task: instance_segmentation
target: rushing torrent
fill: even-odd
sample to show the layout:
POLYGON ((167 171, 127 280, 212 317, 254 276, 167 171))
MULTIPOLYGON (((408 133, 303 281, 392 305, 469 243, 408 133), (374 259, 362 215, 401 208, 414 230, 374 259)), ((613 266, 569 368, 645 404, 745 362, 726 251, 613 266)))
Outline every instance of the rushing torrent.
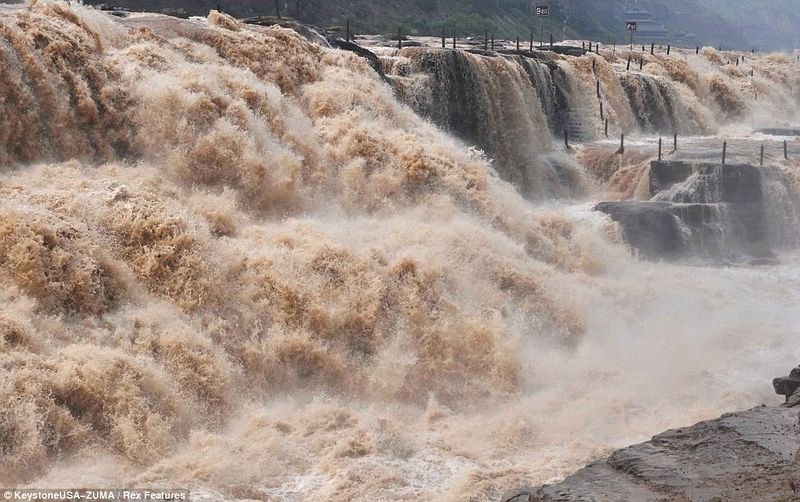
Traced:
MULTIPOLYGON (((800 333, 800 259, 790 254, 772 268, 706 268, 637 261, 625 246, 615 224, 583 203, 565 205, 551 200, 608 188, 607 178, 553 149, 550 133, 559 96, 536 95, 537 62, 459 54, 459 65, 477 68, 504 90, 499 102, 480 136, 455 139, 397 98, 399 83, 388 84, 359 56, 310 43, 289 29, 245 26, 221 13, 187 21, 144 15, 118 20, 84 6, 39 0, 23 8, 0 9, 0 485, 40 487, 95 486, 189 487, 209 499, 332 500, 484 500, 511 488, 560 478, 601 454, 664 429, 771 399, 766 377, 792 365, 791 343, 800 333), (526 165, 525 178, 515 175, 510 165, 526 165), (513 125, 494 120, 502 113, 513 125)), ((671 108, 676 124, 698 133, 721 125, 706 121, 722 105, 732 117, 750 116, 739 80, 719 72, 718 81, 698 83, 697 71, 647 58, 653 76, 618 79, 610 63, 598 59, 614 119, 626 128, 661 127, 637 110, 639 98, 671 108), (692 97, 694 87, 715 97, 717 105, 692 97)), ((757 85, 797 108, 797 82, 778 70, 757 85)), ((566 75, 591 72, 590 56, 548 63, 566 75)), ((587 116, 581 126, 589 138, 601 130, 587 116)), ((431 60, 408 49, 401 54, 422 65, 431 60)), ((444 108, 426 115, 445 121, 444 108)))

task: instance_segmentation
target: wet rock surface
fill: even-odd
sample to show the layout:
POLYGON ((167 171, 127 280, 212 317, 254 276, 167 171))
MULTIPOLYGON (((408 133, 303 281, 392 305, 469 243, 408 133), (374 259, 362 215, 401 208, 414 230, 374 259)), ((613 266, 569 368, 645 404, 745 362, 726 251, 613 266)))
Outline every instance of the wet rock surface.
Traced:
POLYGON ((649 186, 651 199, 647 201, 602 202, 595 209, 605 213, 621 225, 627 242, 645 258, 676 258, 686 256, 699 256, 716 259, 767 258, 772 256, 771 247, 792 243, 785 240, 793 235, 784 229, 795 227, 797 216, 794 203, 789 196, 788 182, 780 170, 774 167, 743 164, 725 164, 679 160, 651 162, 649 186))
POLYGON ((618 450, 606 459, 593 463, 559 483, 510 493, 502 500, 517 502, 552 501, 659 501, 668 500, 703 501, 800 500, 800 466, 797 462, 800 437, 798 426, 798 409, 784 406, 761 406, 747 411, 732 413, 688 427, 666 431, 653 437, 650 441, 618 450))

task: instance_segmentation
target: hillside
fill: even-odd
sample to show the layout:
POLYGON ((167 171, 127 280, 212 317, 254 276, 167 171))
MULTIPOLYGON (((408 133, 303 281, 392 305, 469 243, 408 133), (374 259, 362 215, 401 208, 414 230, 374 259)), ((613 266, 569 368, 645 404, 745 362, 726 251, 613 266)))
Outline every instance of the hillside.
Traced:
MULTIPOLYGON (((321 26, 342 26, 349 18, 355 33, 395 33, 400 26, 406 33, 438 36, 446 25, 449 34, 454 28, 460 36, 483 34, 484 30, 492 31, 499 37, 511 38, 519 35, 524 38, 539 31, 539 20, 532 13, 532 3, 528 0, 352 0, 345 2, 326 0, 282 0, 280 6, 283 15, 321 26)), ((758 37, 755 29, 743 30, 741 26, 762 22, 752 18, 723 15, 725 3, 746 0, 717 0, 706 2, 695 0, 641 0, 638 5, 649 10, 672 33, 694 33, 699 45, 722 45, 734 48, 750 48, 754 43, 742 33, 752 33, 755 41, 765 37, 758 37)), ((556 38, 585 38, 599 40, 605 43, 623 43, 629 38, 624 29, 624 9, 632 3, 615 0, 550 0, 551 14, 544 22, 545 37, 552 33, 556 38)), ((209 9, 220 7, 225 11, 239 17, 275 13, 274 0, 86 0, 91 4, 105 3, 135 9, 148 9, 180 8, 193 15, 206 15, 209 9)), ((772 8, 764 7, 758 14, 780 28, 760 45, 764 47, 786 47, 796 36, 781 15, 772 8)))
POLYGON ((800 0, 774 0, 770 2, 766 2, 755 0, 707 0, 706 4, 709 9, 719 14, 719 16, 741 27, 743 33, 756 47, 775 49, 786 49, 800 47, 800 10, 800 0))

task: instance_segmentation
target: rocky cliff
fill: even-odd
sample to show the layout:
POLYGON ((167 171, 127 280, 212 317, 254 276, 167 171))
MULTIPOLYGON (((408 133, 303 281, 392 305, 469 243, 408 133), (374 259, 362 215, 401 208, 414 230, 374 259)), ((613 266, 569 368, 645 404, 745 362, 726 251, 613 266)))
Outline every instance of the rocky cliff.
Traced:
POLYGON ((502 499, 506 502, 599 501, 637 501, 641 502, 670 500, 689 501, 745 501, 762 500, 787 501, 800 499, 800 466, 797 462, 800 445, 797 408, 760 406, 747 411, 733 413, 689 427, 670 430, 655 436, 650 441, 618 450, 606 459, 593 463, 559 483, 538 488, 513 492, 502 499))

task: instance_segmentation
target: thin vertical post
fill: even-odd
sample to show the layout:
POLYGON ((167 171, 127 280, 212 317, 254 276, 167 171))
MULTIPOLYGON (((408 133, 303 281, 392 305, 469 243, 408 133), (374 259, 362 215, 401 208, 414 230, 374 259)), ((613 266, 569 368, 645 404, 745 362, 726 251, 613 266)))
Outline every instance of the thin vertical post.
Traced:
POLYGON ((608 129, 609 121, 607 117, 605 120, 604 133, 605 137, 608 137, 608 129))
POLYGON ((554 44, 553 35, 551 34, 549 35, 550 41, 550 48, 552 49, 554 44))
POLYGON ((630 53, 628 57, 626 71, 629 71, 630 69, 631 57, 630 53))
POLYGON ((677 152, 678 141, 678 137, 677 133, 674 133, 673 142, 673 151, 676 152, 677 152))
POLYGON ((443 49, 446 48, 446 26, 444 26, 442 27, 441 46, 443 49))
POLYGON ((453 33, 452 46, 453 49, 456 49, 457 39, 456 35, 456 31, 454 29, 453 33))
POLYGON ((495 36, 493 32, 491 35, 491 50, 494 51, 495 49, 495 36))
POLYGON ((659 137, 658 144, 658 160, 661 161, 662 159, 662 139, 663 138, 659 137))
POLYGON ((533 51, 534 37, 533 31, 532 33, 531 31, 530 36, 529 51, 533 51))
POLYGON ((651 55, 654 55, 654 43, 651 43, 651 46, 650 51, 651 55))
POLYGON ((667 52, 667 56, 671 55, 670 54, 671 49, 671 45, 669 44, 668 43, 667 52))
POLYGON ((398 27, 398 49, 402 49, 402 34, 401 29, 402 28, 398 27))
POLYGON ((640 58, 639 60, 639 64, 640 72, 643 68, 643 62, 644 58, 640 58))
POLYGON ((605 119, 604 114, 604 106, 602 100, 600 103, 600 111, 601 121, 603 121, 605 119))
POLYGON ((596 93, 598 98, 601 98, 600 89, 600 83, 598 79, 596 82, 596 93))
POLYGON ((485 31, 484 42, 484 51, 487 51, 488 49, 488 30, 485 31))
POLYGON ((760 148, 760 165, 763 166, 764 164, 764 145, 763 142, 760 148))
POLYGON ((589 43, 589 49, 588 47, 589 52, 592 52, 593 50, 592 48, 593 44, 591 40, 589 43))
POLYGON ((696 54, 699 54, 699 46, 700 45, 696 46, 696 54))
POLYGON ((568 129, 565 128, 564 131, 564 140, 566 149, 569 149, 569 134, 568 129))
POLYGON ((592 69, 593 73, 596 73, 596 59, 593 58, 592 61, 592 69))
POLYGON ((518 53, 520 50, 520 38, 518 35, 516 38, 516 49, 518 53))
POLYGON ((543 34, 543 22, 544 18, 542 15, 540 18, 540 49, 544 49, 545 42, 543 34))
POLYGON ((722 165, 725 165, 726 161, 727 142, 728 141, 724 141, 723 145, 722 156, 722 165))
POLYGON ((785 159, 788 160, 788 144, 787 140, 784 140, 783 144, 784 156, 785 159))

